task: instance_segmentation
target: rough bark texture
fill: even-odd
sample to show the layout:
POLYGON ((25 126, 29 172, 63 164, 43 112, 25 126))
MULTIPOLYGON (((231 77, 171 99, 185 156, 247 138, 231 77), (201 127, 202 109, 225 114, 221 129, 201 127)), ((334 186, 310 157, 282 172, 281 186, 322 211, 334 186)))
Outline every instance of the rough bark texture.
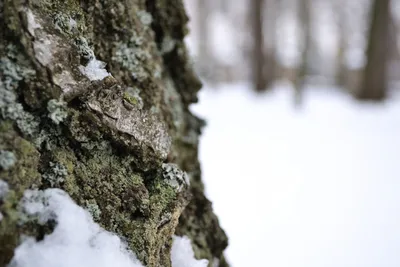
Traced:
POLYGON ((227 238, 212 210, 211 204, 204 195, 198 158, 198 138, 204 122, 189 112, 188 106, 197 100, 196 94, 202 85, 193 72, 183 40, 187 32, 187 17, 181 0, 0 0, 0 79, 0 179, 9 183, 11 191, 0 200, 0 211, 3 217, 0 223, 0 266, 5 266, 12 258, 14 249, 20 242, 23 234, 40 238, 52 228, 47 225, 41 226, 33 221, 20 224, 18 204, 25 189, 57 187, 66 191, 77 203, 93 212, 94 218, 102 227, 123 237, 145 266, 170 266, 171 235, 175 234, 190 236, 197 257, 209 259, 211 267, 217 262, 222 266, 227 266, 222 254, 227 244, 227 238), (190 186, 183 184, 178 188, 167 181, 168 173, 179 174, 180 169, 186 171, 190 179, 190 186), (107 70, 111 75, 105 77, 91 76, 89 66, 97 64, 96 70, 103 74, 105 70, 97 60, 105 61, 107 70))
POLYGON ((374 0, 371 13, 371 22, 369 32, 369 37, 367 51, 367 62, 363 74, 363 78, 360 89, 356 93, 356 98, 363 100, 380 100, 385 99, 387 87, 387 63, 390 49, 388 41, 389 43, 390 5, 390 0, 374 0))

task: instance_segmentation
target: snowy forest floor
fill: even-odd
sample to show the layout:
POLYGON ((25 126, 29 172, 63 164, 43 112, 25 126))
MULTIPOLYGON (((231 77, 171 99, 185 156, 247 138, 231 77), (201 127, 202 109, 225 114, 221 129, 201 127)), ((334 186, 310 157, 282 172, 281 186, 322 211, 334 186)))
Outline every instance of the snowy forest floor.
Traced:
POLYGON ((204 88, 199 94, 200 103, 191 107, 194 112, 208 121, 201 140, 200 156, 207 195, 212 200, 216 212, 230 239, 227 257, 233 267, 252 266, 287 267, 400 267, 400 227, 400 95, 394 96, 383 104, 359 103, 346 94, 331 88, 310 88, 305 92, 303 108, 299 110, 293 108, 291 87, 280 82, 271 92, 259 96, 251 92, 246 84, 222 85, 215 89, 204 88))

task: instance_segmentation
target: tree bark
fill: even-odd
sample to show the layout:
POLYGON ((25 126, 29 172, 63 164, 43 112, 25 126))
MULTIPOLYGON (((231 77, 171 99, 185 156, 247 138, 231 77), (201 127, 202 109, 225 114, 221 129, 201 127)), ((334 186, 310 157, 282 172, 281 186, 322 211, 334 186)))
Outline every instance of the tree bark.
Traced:
POLYGON ((171 266, 170 252, 173 233, 190 237, 197 257, 208 259, 212 267, 217 262, 227 267, 222 253, 227 245, 227 237, 220 227, 209 200, 205 197, 198 158, 198 140, 204 122, 189 112, 189 105, 197 100, 196 94, 202 85, 192 70, 183 40, 188 31, 186 25, 188 20, 181 0, 101 0, 33 0, 1 0, 0 5, 0 80, 0 181, 6 182, 11 187, 7 195, 0 194, 0 266, 6 266, 24 235, 40 238, 50 228, 32 221, 20 225, 18 206, 24 191, 31 188, 42 189, 53 187, 64 189, 81 207, 96 206, 100 212, 94 218, 102 227, 123 237, 145 266, 171 266), (191 184, 183 183, 178 189, 166 181, 165 171, 177 176, 185 170, 191 184))
POLYGON ((390 0, 375 0, 372 7, 371 24, 370 24, 368 45, 367 50, 367 63, 364 70, 360 89, 356 93, 356 98, 363 100, 381 100, 385 98, 387 89, 387 64, 389 52, 389 24, 390 20, 389 16, 390 10, 389 11, 390 4, 390 0))

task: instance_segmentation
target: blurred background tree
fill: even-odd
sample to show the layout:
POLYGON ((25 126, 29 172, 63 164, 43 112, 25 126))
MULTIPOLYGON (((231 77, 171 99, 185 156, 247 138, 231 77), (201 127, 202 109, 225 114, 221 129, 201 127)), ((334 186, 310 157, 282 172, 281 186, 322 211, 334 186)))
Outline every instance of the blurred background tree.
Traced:
POLYGON ((191 32, 188 42, 195 59, 195 66, 207 83, 230 83, 240 81, 249 81, 256 92, 268 91, 276 80, 287 80, 293 85, 294 106, 301 106, 304 88, 311 84, 339 87, 360 100, 383 100, 400 78, 400 61, 398 41, 400 6, 399 0, 283 0, 251 0, 251 4, 246 0, 229 1, 225 0, 185 0, 191 16, 191 32))

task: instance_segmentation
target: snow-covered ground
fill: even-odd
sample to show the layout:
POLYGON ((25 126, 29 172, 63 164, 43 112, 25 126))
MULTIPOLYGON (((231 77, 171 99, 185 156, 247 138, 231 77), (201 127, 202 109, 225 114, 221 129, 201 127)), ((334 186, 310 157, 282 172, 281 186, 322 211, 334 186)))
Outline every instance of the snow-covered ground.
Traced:
POLYGON ((233 267, 254 266, 285 267, 399 267, 400 261, 400 97, 395 97, 383 104, 363 104, 355 102, 347 95, 330 89, 311 89, 306 92, 304 108, 299 111, 292 108, 292 92, 288 85, 278 84, 273 92, 261 96, 251 93, 245 84, 219 86, 218 90, 201 90, 200 103, 191 107, 194 112, 207 120, 208 124, 204 131, 201 141, 200 153, 207 194, 214 204, 215 210, 230 239, 230 244, 227 250, 227 257, 233 267))

